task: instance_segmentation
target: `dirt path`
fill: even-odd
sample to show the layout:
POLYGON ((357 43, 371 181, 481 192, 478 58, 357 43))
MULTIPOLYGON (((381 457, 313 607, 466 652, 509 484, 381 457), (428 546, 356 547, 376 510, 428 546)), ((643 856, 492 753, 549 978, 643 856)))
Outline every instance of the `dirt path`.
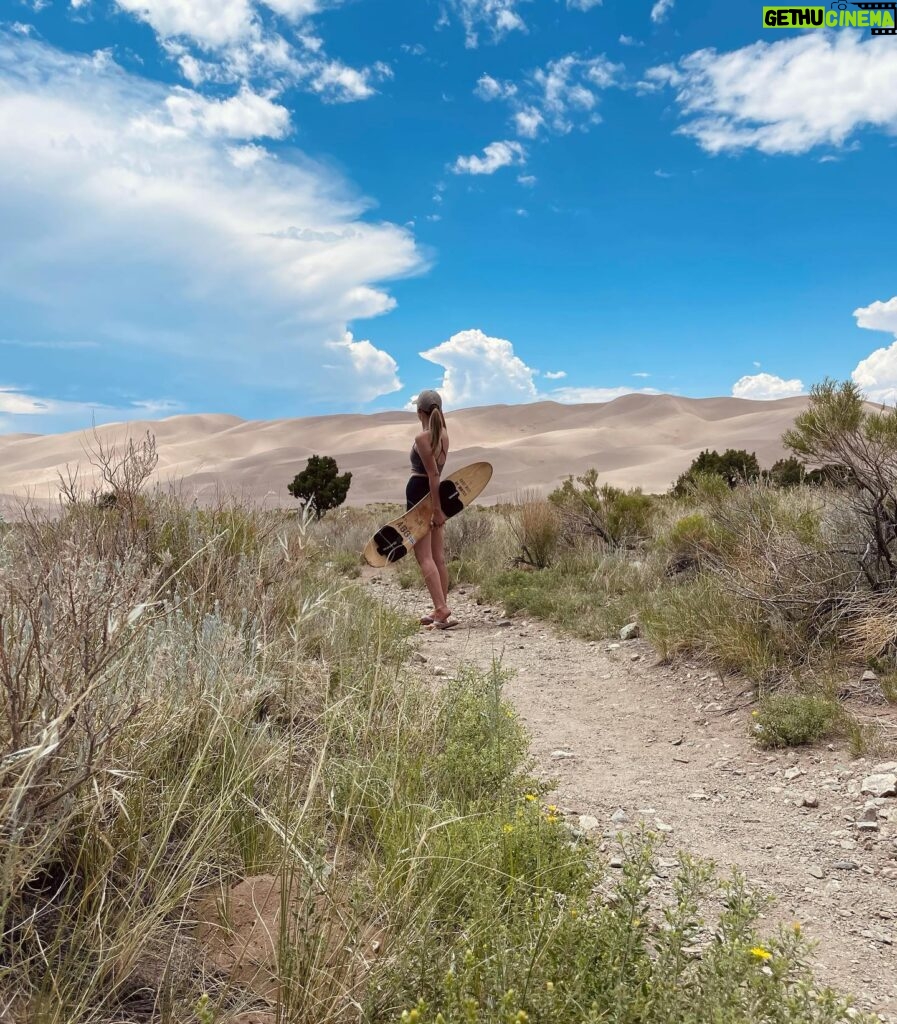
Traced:
MULTIPOLYGON (((519 618, 507 622, 499 609, 477 607, 469 587, 452 593, 452 607, 463 625, 452 631, 421 630, 421 670, 448 676, 462 663, 488 669, 494 658, 515 674, 505 690, 528 726, 541 773, 557 781, 556 802, 575 823, 583 814, 597 819, 596 841, 610 840, 620 828, 631 828, 641 820, 666 833, 669 850, 685 849, 725 867, 737 865, 756 888, 777 898, 769 921, 798 921, 817 945, 820 978, 855 995, 859 1007, 879 1013, 883 1021, 897 1022, 897 799, 882 800, 876 830, 862 831, 856 826, 867 798, 859 794, 862 781, 875 765, 852 758, 842 745, 767 754, 749 741, 750 693, 694 665, 661 666, 647 642, 588 642, 561 635, 543 623, 519 618), (628 820, 618 825, 610 817, 622 808, 628 820), (816 796, 818 807, 801 807, 803 798, 816 796)), ((425 604, 420 591, 402 591, 387 571, 365 576, 380 598, 415 615, 425 604)))

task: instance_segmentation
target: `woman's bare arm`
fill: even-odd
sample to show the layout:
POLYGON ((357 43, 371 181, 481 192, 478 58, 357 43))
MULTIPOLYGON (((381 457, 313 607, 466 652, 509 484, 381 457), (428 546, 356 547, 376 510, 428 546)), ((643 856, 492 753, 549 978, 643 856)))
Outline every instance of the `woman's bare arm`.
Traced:
POLYGON ((437 528, 445 524, 446 518, 441 508, 439 489, 440 482, 438 465, 430 444, 429 432, 423 432, 417 436, 416 441, 417 449, 427 473, 430 489, 432 513, 432 525, 437 528))

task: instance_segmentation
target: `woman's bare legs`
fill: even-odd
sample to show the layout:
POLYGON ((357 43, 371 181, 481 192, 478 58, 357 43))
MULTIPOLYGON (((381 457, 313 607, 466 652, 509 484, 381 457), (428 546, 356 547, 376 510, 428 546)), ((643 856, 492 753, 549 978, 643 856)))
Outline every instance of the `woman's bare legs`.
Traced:
POLYGON ((442 620, 447 619, 450 613, 446 602, 446 598, 439 569, 433 557, 432 544, 432 534, 428 534, 416 543, 413 549, 434 607, 434 614, 437 619, 442 620))
POLYGON ((444 546, 445 527, 432 528, 430 532, 432 556, 438 570, 442 587, 443 594, 447 597, 449 590, 449 576, 445 561, 444 546))

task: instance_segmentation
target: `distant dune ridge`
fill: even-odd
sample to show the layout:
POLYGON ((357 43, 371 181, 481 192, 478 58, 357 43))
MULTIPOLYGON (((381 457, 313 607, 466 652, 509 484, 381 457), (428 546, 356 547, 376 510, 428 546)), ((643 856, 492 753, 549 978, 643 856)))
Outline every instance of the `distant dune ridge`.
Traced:
MULTIPOLYGON (((784 454, 780 437, 807 403, 805 396, 768 402, 728 398, 691 399, 673 396, 631 394, 603 404, 563 405, 551 402, 466 409, 447 414, 452 443, 448 469, 485 458, 496 470, 482 501, 507 500, 523 489, 549 490, 566 476, 596 466, 605 482, 657 492, 665 490, 703 448, 755 450, 762 465, 769 465, 784 454)), ((154 432, 160 457, 156 477, 160 482, 177 481, 183 494, 210 503, 221 492, 246 496, 273 506, 294 504, 285 487, 312 453, 335 456, 341 469, 353 471, 349 504, 402 500, 408 472, 408 454, 418 423, 410 412, 386 412, 367 415, 338 415, 269 421, 247 421, 224 414, 182 415, 156 421, 136 421, 99 427, 97 431, 106 443, 154 432)), ((81 463, 88 472, 84 451, 91 438, 90 430, 56 435, 0 435, 0 496, 7 498, 29 495, 41 503, 54 496, 57 474, 67 464, 81 463)))

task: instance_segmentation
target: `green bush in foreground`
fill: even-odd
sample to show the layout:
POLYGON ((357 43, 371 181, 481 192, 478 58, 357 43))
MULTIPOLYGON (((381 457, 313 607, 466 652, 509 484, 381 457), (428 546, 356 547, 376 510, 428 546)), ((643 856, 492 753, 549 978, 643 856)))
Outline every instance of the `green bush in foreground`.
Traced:
POLYGON ((780 747, 806 745, 828 737, 838 728, 842 713, 837 702, 825 696, 810 694, 775 694, 764 699, 753 716, 754 732, 758 742, 767 747, 780 747))
MULTIPOLYGON (((389 976, 389 986, 405 992, 408 1004, 391 1019, 404 1024, 522 1024, 529 1021, 616 1022, 623 1024, 819 1024, 846 1020, 846 1005, 830 992, 817 990, 805 963, 807 948, 797 923, 762 942, 752 926, 762 904, 737 877, 725 882, 716 881, 711 866, 681 857, 670 900, 662 910, 651 909, 652 847, 648 837, 637 837, 627 846, 625 864, 616 880, 607 882, 584 861, 561 891, 523 873, 510 889, 485 873, 465 926, 441 943, 424 940, 400 959, 389 976), (723 908, 711 916, 706 910, 712 901, 723 908), (597 896, 590 894, 597 884, 603 885, 597 896)), ((552 837, 558 846, 569 844, 559 829, 552 837)))

